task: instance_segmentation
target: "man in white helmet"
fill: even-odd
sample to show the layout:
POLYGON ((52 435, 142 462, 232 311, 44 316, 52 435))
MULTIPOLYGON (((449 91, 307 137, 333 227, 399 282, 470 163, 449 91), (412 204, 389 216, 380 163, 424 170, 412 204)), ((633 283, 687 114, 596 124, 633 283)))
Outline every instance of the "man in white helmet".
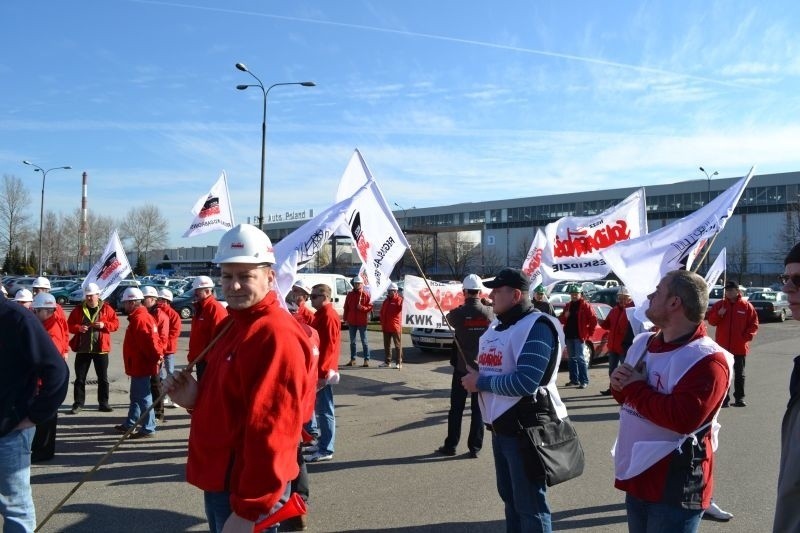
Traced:
MULTIPOLYGON (((32 285, 32 295, 35 296, 41 293, 50 293, 51 289, 51 284, 48 278, 39 276, 35 279, 32 285)), ((63 309, 60 305, 56 304, 55 312, 54 313, 59 326, 62 327, 65 335, 68 329, 67 322, 67 317, 63 309)))
POLYGON ((150 408, 154 400, 151 390, 151 376, 158 374, 158 365, 163 353, 163 346, 156 321, 148 312, 143 303, 144 295, 138 287, 130 287, 125 290, 121 299, 129 321, 123 343, 123 357, 126 374, 130 377, 130 405, 127 419, 122 424, 115 426, 115 430, 123 433, 129 430, 146 410, 148 415, 141 429, 130 438, 138 439, 155 437, 156 425, 154 413, 150 408))
MULTIPOLYGON (((198 276, 193 280, 192 289, 194 293, 194 312, 192 316, 189 343, 188 361, 192 363, 208 344, 213 337, 214 330, 227 316, 227 311, 214 296, 214 282, 209 276, 198 276)), ((203 359, 196 367, 198 381, 202 377, 207 361, 203 359)))
MULTIPOLYGON (((143 298, 143 304, 147 309, 148 313, 153 317, 157 325, 162 347, 166 348, 169 342, 170 326, 169 317, 161 307, 158 302, 158 292, 155 287, 149 285, 141 287, 143 298)), ((164 401, 156 401, 162 394, 160 373, 163 365, 163 356, 161 361, 159 361, 158 372, 150 378, 152 398, 155 403, 154 410, 157 422, 164 423, 164 401)))
POLYGON ((344 319, 348 326, 350 343, 350 361, 344 366, 356 366, 356 333, 359 334, 363 350, 364 361, 362 367, 369 367, 370 353, 366 335, 366 329, 369 319, 369 314, 373 307, 370 301, 370 296, 368 292, 363 289, 363 281, 359 276, 355 276, 352 280, 353 290, 346 295, 344 306, 344 319))
POLYGON ((457 345, 453 345, 450 361, 453 368, 450 397, 450 409, 448 415, 448 429, 444 445, 437 449, 437 453, 447 456, 454 456, 461 436, 461 426, 467 398, 469 394, 471 413, 470 428, 467 441, 470 458, 477 458, 483 444, 484 432, 484 424, 479 406, 477 393, 468 394, 467 390, 462 386, 461 380, 468 372, 467 363, 473 368, 477 368, 476 358, 478 353, 480 337, 487 329, 494 317, 493 309, 481 302, 482 279, 475 274, 470 274, 463 281, 463 292, 464 303, 447 314, 447 320, 454 330, 455 339, 463 352, 466 361, 459 355, 457 345))
POLYGON ((303 404, 309 384, 308 373, 313 361, 309 338, 300 325, 280 304, 275 288, 274 255, 270 240, 263 232, 251 225, 241 224, 226 232, 221 239, 214 262, 220 264, 222 289, 228 303, 229 316, 217 330, 223 335, 212 343, 206 357, 208 363, 201 385, 187 372, 176 372, 165 384, 173 400, 193 412, 188 448, 187 481, 204 491, 206 515, 212 532, 253 531, 254 525, 281 506, 287 496, 289 484, 298 474, 297 451, 304 414, 303 404))
POLYGON ((109 403, 108 356, 111 349, 111 333, 118 331, 119 325, 117 315, 110 305, 100 299, 100 289, 96 283, 89 283, 83 288, 84 298, 83 302, 72 310, 67 320, 68 330, 74 335, 70 342, 71 349, 76 352, 75 362, 74 401, 70 412, 75 415, 83 408, 85 401, 85 384, 90 365, 94 365, 98 386, 98 402, 100 411, 109 412, 113 410, 109 403))
MULTIPOLYGON (((168 319, 169 326, 166 345, 165 343, 163 362, 161 369, 160 378, 163 381, 174 372, 174 355, 177 350, 178 340, 180 336, 182 327, 182 321, 179 314, 171 305, 173 298, 172 292, 166 288, 160 288, 158 291, 158 306, 161 311, 165 313, 168 319)), ((175 406, 168 396, 164 400, 164 407, 174 408, 175 406)))
POLYGON ((14 301, 21 305, 23 307, 27 309, 32 309, 32 301, 33 297, 30 291, 26 289, 20 289, 15 293, 14 301))

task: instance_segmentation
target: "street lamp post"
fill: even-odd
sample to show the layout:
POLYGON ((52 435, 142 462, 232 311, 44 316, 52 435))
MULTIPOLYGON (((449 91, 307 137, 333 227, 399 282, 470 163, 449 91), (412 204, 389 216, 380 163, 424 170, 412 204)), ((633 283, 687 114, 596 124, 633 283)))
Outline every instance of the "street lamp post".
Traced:
POLYGON ((261 80, 256 76, 242 63, 236 63, 236 68, 251 75, 258 83, 256 84, 242 84, 235 86, 239 90, 244 90, 250 87, 259 87, 263 95, 262 139, 261 162, 260 185, 259 215, 258 219, 259 223, 259 228, 263 230, 264 214, 264 194, 265 172, 266 129, 266 121, 267 99, 269 91, 273 88, 278 86, 293 85, 298 85, 306 87, 313 87, 317 85, 312 81, 276 83, 265 89, 261 80))
MULTIPOLYGON (((408 225, 407 216, 406 214, 408 209, 402 206, 396 202, 392 203, 403 211, 403 215, 404 223, 403 222, 404 229, 408 229, 408 225)), ((415 206, 412 206, 411 209, 415 209, 415 206)))
MULTIPOLYGON (((709 175, 709 173, 700 165, 699 170, 704 173, 707 179, 707 198, 706 205, 711 202, 710 194, 711 177, 718 175, 718 171, 715 171, 709 175)), ((706 270, 708 270, 710 258, 708 253, 706 253, 706 270)))
POLYGON ((46 177, 47 173, 53 170, 63 169, 68 170, 73 168, 70 166, 66 166, 54 167, 46 170, 39 166, 27 160, 23 160, 24 164, 34 167, 34 171, 42 172, 42 188, 41 192, 40 215, 39 246, 38 269, 39 275, 44 275, 42 265, 43 257, 43 215, 44 197, 46 177))

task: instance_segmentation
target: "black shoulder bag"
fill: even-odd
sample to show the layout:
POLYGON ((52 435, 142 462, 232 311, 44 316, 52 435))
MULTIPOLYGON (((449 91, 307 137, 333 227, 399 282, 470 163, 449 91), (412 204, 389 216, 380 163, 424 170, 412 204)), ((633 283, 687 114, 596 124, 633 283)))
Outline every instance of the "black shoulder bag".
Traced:
MULTIPOLYGON (((522 401, 517 405, 520 447, 527 476, 533 480, 545 480, 547 486, 553 486, 581 475, 584 469, 584 452, 576 431, 568 417, 558 420, 552 400, 549 394, 536 394, 533 403, 522 401), (523 407, 534 406, 532 411, 523 407), (518 411, 528 411, 528 416, 518 411), (535 418, 531 420, 530 414, 535 414, 535 418)), ((555 370, 556 357, 558 350, 558 334, 546 318, 545 322, 551 327, 556 341, 546 370, 541 383, 548 384, 555 370)))

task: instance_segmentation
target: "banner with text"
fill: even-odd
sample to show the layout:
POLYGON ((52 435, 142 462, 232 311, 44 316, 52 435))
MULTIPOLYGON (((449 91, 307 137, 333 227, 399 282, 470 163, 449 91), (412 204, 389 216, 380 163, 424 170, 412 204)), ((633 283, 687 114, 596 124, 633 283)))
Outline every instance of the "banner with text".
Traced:
MULTIPOLYGON (((461 283, 445 283, 428 280, 427 286, 424 278, 407 274, 404 278, 403 303, 403 327, 412 327, 443 329, 448 329, 445 321, 436 303, 438 299, 442 310, 445 314, 464 303, 463 287, 461 283)), ((480 297, 488 297, 489 289, 484 289, 480 297)))

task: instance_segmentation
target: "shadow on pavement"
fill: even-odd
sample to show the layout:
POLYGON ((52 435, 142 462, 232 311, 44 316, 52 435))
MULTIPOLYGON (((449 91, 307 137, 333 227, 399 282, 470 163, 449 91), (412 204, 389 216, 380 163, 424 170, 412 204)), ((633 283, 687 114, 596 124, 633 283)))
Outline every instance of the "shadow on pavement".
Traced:
MULTIPOLYGON (((171 532, 184 531, 206 523, 204 519, 176 512, 160 509, 147 509, 119 508, 107 505, 97 504, 74 504, 65 506, 58 512, 84 515, 82 519, 70 525, 68 532, 89 532, 138 531, 158 531, 171 532)), ((51 522, 44 526, 46 531, 53 531, 51 522)), ((55 515, 52 520, 57 520, 59 515, 55 515)))

